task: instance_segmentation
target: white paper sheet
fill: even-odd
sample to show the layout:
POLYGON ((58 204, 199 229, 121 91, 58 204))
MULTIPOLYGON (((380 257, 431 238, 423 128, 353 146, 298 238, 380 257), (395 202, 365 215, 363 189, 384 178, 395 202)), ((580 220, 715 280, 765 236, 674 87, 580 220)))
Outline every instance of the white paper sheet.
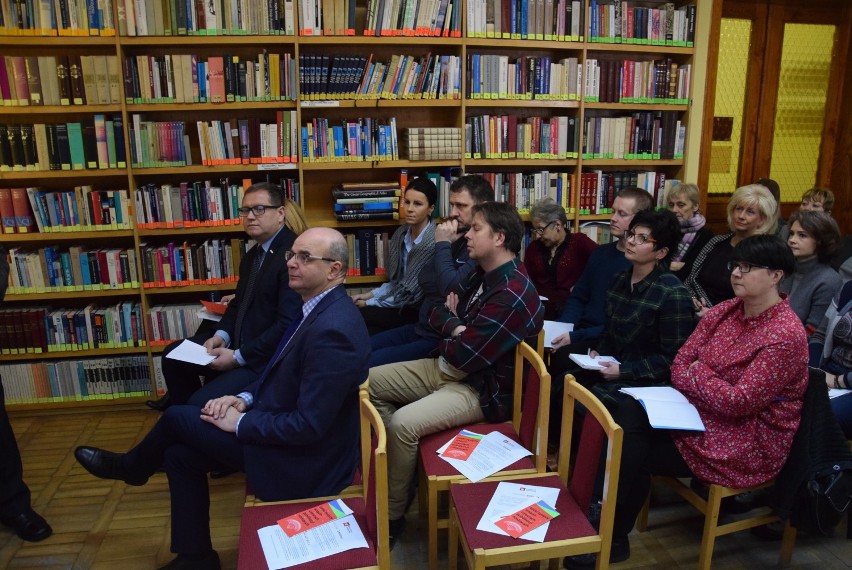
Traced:
POLYGON ((544 330, 544 346, 547 348, 552 348, 552 343, 553 339, 565 333, 573 332, 574 323, 567 323, 556 321, 545 320, 543 328, 544 330))
POLYGON ((611 356, 604 356, 600 355, 596 357, 584 354, 569 354, 569 358, 584 369, 593 370, 602 370, 604 367, 599 363, 606 362, 610 362, 620 364, 618 360, 611 356))
POLYGON ((369 547, 366 540, 353 515, 345 516, 289 538, 277 524, 259 529, 258 534, 265 557, 270 570, 276 570, 301 564, 353 549, 369 547))
POLYGON ((215 356, 208 354, 205 347, 186 339, 182 343, 168 354, 166 358, 174 359, 200 365, 206 365, 215 360, 215 356))
MULTIPOLYGON (((524 457, 533 454, 503 434, 495 431, 485 435, 467 460, 459 460, 445 457, 441 457, 471 481, 476 482, 493 474, 524 457)), ((436 451, 440 455, 447 447, 452 439, 436 451)))
POLYGON ((208 311, 205 309, 199 309, 196 314, 200 319, 207 320, 217 322, 221 321, 223 315, 218 314, 208 311))
MULTIPOLYGON (((507 482, 500 482, 480 521, 477 526, 477 530, 495 533, 504 536, 510 536, 494 524, 495 520, 519 510, 540 500, 544 500, 547 504, 555 507, 559 492, 559 488, 554 488, 519 484, 507 482)), ((524 535, 522 539, 538 542, 543 542, 549 527, 549 522, 524 535)))
POLYGON ((834 389, 829 389, 829 399, 834 398, 842 396, 847 394, 852 393, 852 390, 846 389, 836 389, 832 388, 834 389))

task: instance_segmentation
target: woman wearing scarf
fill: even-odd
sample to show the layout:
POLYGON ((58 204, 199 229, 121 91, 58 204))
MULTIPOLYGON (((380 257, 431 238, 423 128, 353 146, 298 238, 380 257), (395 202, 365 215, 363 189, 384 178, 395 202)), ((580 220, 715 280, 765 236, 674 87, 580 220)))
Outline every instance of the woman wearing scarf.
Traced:
POLYGON ((682 281, 685 281, 698 254, 707 242, 714 234, 709 228, 705 227, 706 219, 699 211, 700 201, 700 191, 697 185, 689 183, 681 183, 670 188, 665 198, 668 209, 676 215, 680 224, 682 238, 671 260, 670 271, 682 281))

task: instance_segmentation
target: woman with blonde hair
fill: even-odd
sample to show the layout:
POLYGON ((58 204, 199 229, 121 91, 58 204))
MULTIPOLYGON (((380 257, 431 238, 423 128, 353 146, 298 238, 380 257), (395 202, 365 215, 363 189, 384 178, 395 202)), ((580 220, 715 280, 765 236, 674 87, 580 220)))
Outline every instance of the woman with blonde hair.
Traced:
POLYGON ((706 220, 700 211, 700 191, 697 185, 690 183, 680 183, 670 188, 666 193, 665 200, 668 210, 675 214, 680 225, 682 237, 671 259, 670 271, 682 281, 686 279, 698 254, 714 234, 706 225, 706 220))
POLYGON ((727 269, 734 247, 745 238, 755 235, 772 235, 776 230, 779 213, 778 204, 766 187, 758 184, 751 184, 736 189, 727 204, 727 220, 731 232, 711 238, 697 256, 685 284, 692 294, 697 314, 702 317, 707 309, 723 301, 734 297, 734 292, 729 277, 730 273, 727 269))

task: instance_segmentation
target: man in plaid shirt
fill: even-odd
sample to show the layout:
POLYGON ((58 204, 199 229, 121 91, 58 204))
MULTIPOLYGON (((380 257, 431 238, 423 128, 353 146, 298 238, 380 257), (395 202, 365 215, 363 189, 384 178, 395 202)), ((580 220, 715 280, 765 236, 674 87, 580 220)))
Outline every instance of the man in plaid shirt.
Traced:
POLYGON ((543 308, 538 294, 517 257, 524 233, 524 226, 516 210, 506 203, 486 202, 475 207, 472 226, 465 236, 470 257, 476 261, 478 267, 448 295, 446 304, 435 307, 430 316, 430 324, 442 337, 439 357, 378 366, 370 369, 370 397, 383 418, 388 434, 389 514, 391 521, 391 544, 400 535, 415 468, 419 438, 435 432, 484 420, 501 421, 508 419, 511 409, 514 349, 523 339, 537 334, 543 326, 543 308))

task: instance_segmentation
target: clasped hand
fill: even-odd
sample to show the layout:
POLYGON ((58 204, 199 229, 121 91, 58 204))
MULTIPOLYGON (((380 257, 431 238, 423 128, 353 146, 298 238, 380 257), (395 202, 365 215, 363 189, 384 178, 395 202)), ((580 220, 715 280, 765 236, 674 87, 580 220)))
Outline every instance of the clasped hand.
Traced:
POLYGON ((226 432, 235 432, 237 421, 242 413, 246 411, 247 407, 245 401, 238 397, 234 396, 225 396, 213 400, 209 400, 201 410, 201 419, 206 422, 212 424, 226 432))

